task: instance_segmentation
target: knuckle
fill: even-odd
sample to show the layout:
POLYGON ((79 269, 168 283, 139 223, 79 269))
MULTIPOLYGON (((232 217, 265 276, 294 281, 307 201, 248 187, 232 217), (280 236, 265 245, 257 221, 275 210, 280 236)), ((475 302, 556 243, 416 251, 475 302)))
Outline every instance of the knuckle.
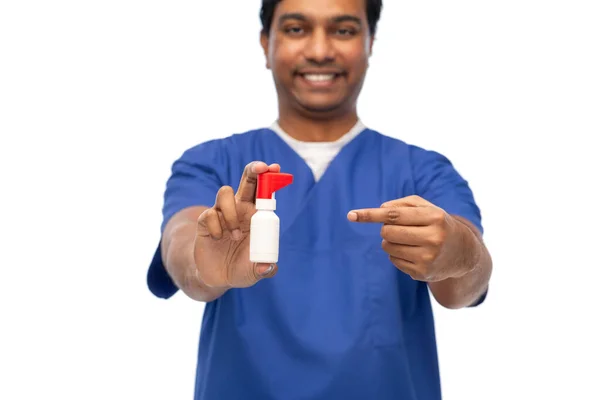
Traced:
POLYGON ((198 218, 197 222, 200 224, 204 224, 210 222, 210 220, 214 218, 217 213, 215 209, 213 208, 209 208, 204 211, 198 218))
POLYGON ((437 248, 441 247, 443 243, 442 239, 438 236, 434 236, 430 241, 430 243, 433 247, 437 248))
POLYGON ((361 222, 369 222, 372 220, 371 216, 369 212, 357 212, 357 220, 361 222))
POLYGON ((399 208, 394 207, 387 209, 387 218, 390 223, 394 223, 399 221, 400 217, 400 213, 398 209, 399 208))
POLYGON ((441 209, 440 210, 439 208, 434 211, 433 216, 434 221, 439 224, 445 222, 446 217, 446 213, 441 209))
POLYGON ((218 220, 219 218, 219 214, 217 210, 213 208, 211 208, 211 209, 207 211, 207 219, 212 220, 218 220))
POLYGON ((415 204, 421 204, 423 203, 423 199, 420 196, 416 195, 411 195, 405 198, 405 199, 408 203, 415 204))
POLYGON ((234 191, 232 187, 230 186, 223 186, 221 187, 220 187, 217 193, 217 199, 221 199, 225 197, 232 196, 234 195, 234 191))
POLYGON ((427 251, 425 252, 423 252, 421 256, 421 261, 427 264, 430 263, 435 260, 435 254, 431 252, 427 251))
POLYGON ((435 247, 439 247, 444 243, 445 237, 445 233, 441 232, 436 232, 436 233, 432 235, 429 239, 429 243, 435 247))
POLYGON ((447 233, 445 230, 441 230, 438 236, 438 246, 440 246, 446 241, 447 237, 447 233))

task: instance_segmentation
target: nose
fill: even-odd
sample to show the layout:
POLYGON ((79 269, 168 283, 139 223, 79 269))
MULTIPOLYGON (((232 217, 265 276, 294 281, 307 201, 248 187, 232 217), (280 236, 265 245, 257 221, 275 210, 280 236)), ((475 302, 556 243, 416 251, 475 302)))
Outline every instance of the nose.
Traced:
POLYGON ((306 43, 305 54, 306 59, 311 62, 317 64, 325 64, 333 62, 335 58, 335 50, 332 42, 325 31, 321 29, 315 29, 309 39, 306 43))

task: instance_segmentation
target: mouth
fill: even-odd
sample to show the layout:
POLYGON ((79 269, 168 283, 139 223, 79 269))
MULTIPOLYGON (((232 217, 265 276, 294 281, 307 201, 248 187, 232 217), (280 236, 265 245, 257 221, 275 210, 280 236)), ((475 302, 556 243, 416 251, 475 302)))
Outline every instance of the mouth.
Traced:
POLYGON ((337 81, 345 75, 344 73, 340 72, 318 72, 302 72, 295 74, 300 78, 303 83, 309 86, 314 87, 322 88, 334 85, 337 81))

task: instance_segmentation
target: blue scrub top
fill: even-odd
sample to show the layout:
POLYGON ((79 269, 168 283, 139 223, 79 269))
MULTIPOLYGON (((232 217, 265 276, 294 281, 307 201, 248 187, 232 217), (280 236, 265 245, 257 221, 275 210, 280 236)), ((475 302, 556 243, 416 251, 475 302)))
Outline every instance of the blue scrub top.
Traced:
MULTIPOLYGON (((441 399, 434 322, 427 284, 414 280, 394 267, 381 247, 380 224, 359 224, 348 222, 346 215, 352 209, 378 207, 386 201, 416 194, 453 214, 465 217, 482 231, 480 212, 468 185, 445 156, 366 129, 342 149, 317 183, 303 159, 271 129, 259 129, 203 143, 188 150, 174 163, 165 193, 162 228, 175 213, 188 206, 201 205, 212 206, 219 188, 225 184, 237 188, 245 165, 254 160, 280 164, 282 171, 294 174, 294 183, 277 193, 277 212, 281 222, 279 274, 250 288, 229 290, 223 297, 206 304, 199 344, 195 394, 197 400, 259 399, 266 400, 326 399, 331 400, 437 400, 441 399)), ((159 246, 148 270, 148 286, 157 297, 168 298, 178 292, 162 264, 159 246)))

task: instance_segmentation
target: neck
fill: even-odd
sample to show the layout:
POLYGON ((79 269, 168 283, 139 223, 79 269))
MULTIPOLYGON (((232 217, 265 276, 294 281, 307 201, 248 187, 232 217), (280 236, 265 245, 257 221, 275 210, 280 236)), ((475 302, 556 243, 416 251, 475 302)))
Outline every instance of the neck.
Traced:
POLYGON ((308 116, 301 115, 297 113, 290 113, 280 112, 278 122, 279 126, 288 134, 296 140, 308 142, 331 142, 337 140, 353 128, 358 121, 358 116, 355 108, 350 112, 335 116, 330 116, 321 119, 308 116))

